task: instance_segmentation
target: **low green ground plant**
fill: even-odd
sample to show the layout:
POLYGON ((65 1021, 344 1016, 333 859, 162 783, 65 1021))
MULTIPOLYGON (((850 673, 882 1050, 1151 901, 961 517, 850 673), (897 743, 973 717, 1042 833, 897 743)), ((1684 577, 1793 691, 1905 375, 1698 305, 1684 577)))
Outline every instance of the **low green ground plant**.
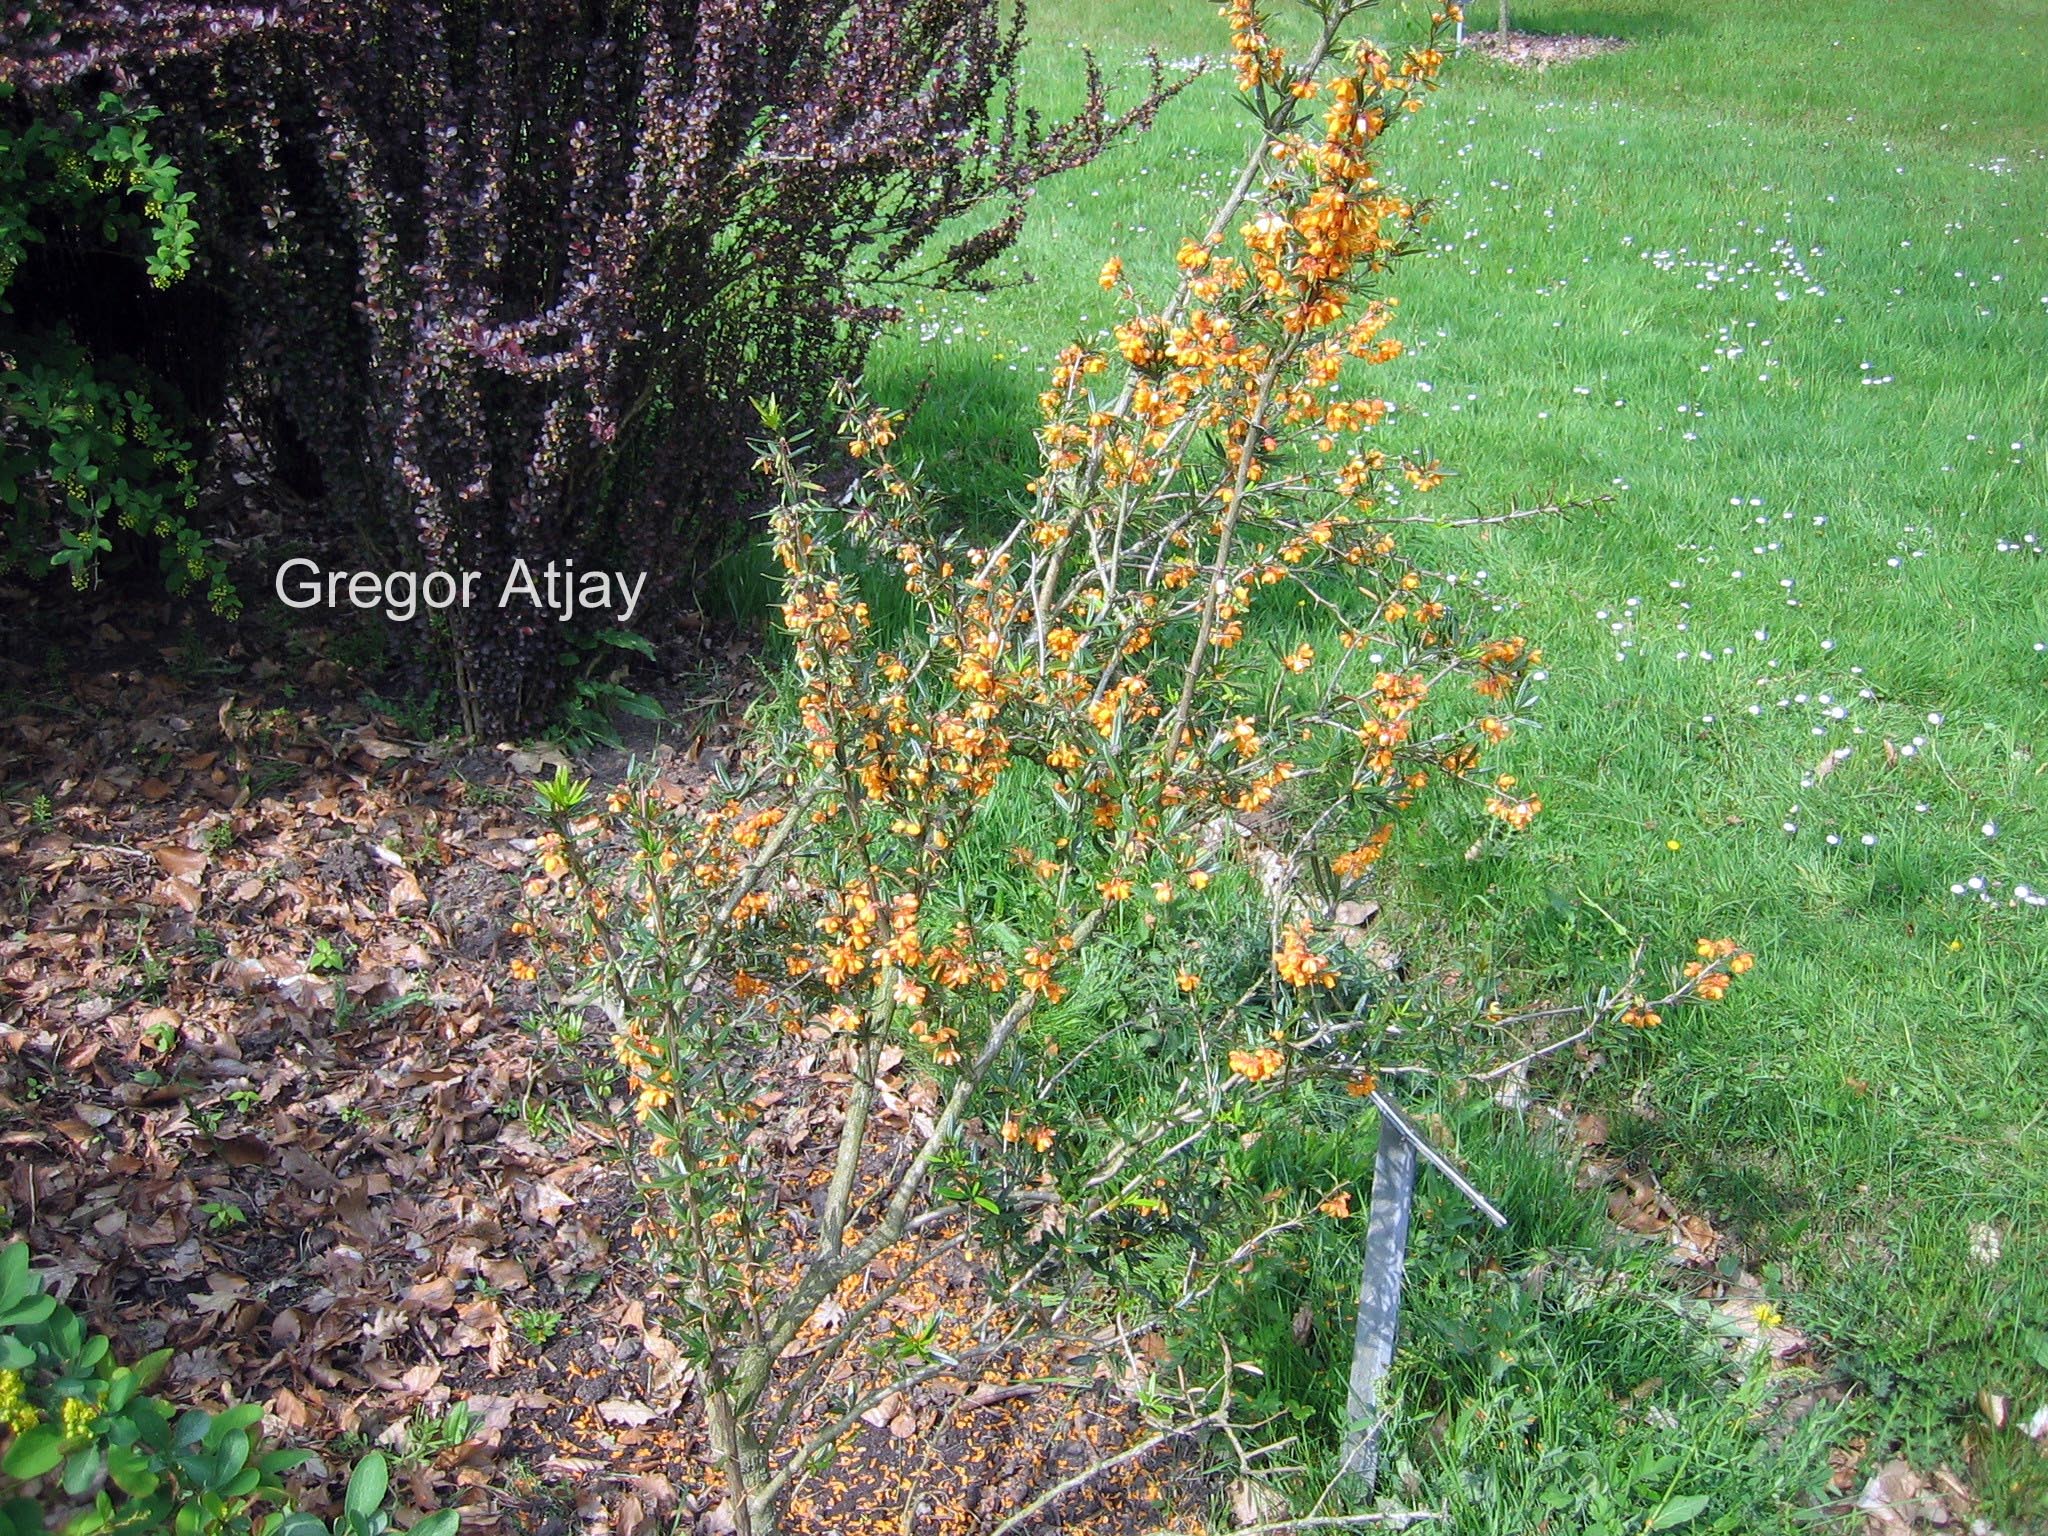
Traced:
MULTIPOLYGON (((353 1469, 337 1516, 330 1521, 302 1507, 283 1482, 286 1474, 312 1460, 312 1452, 268 1445, 261 1434, 262 1404, 237 1404, 215 1412, 151 1391, 175 1362, 175 1350, 165 1348, 129 1365, 120 1363, 107 1336, 91 1332, 77 1314, 45 1291, 24 1243, 0 1247, 0 1507, 0 1532, 8 1536, 89 1536, 116 1531, 141 1536, 384 1536, 392 1527, 388 1468, 381 1452, 370 1452, 353 1469)), ((459 1521, 455 1510, 429 1514, 409 1527, 414 1536, 453 1536, 459 1521)))

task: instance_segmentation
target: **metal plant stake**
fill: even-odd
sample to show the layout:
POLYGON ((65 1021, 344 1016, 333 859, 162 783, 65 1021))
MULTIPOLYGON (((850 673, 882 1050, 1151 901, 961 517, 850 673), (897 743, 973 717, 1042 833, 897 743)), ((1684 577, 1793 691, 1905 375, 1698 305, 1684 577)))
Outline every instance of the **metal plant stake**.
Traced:
POLYGON ((1378 1406, 1379 1388, 1392 1362, 1397 1339, 1400 1306, 1418 1155, 1438 1170, 1495 1228, 1506 1228, 1508 1219, 1438 1150, 1384 1092, 1376 1090, 1370 1096, 1380 1118, 1354 1346, 1350 1372, 1342 1474, 1355 1475, 1369 1492, 1376 1480, 1384 1420, 1378 1406))

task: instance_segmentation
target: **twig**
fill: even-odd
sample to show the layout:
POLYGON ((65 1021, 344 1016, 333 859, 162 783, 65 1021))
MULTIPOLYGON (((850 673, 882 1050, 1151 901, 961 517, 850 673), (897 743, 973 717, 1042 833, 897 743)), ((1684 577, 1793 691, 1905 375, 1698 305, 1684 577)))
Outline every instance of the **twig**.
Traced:
POLYGON ((1141 1458, 1166 1443, 1217 1422, 1220 1414, 1212 1412, 1187 1423, 1164 1430, 1114 1456, 1097 1460, 1051 1488, 1027 1505, 1018 1510, 991 1532, 989 1536, 1008 1536, 1054 1502, 1100 1475, 1128 1462, 1141 1458))
MULTIPOLYGON (((1388 1525, 1395 1529, 1406 1529, 1409 1525, 1445 1519, 1443 1511, 1403 1510, 1327 1516, 1299 1517, 1235 1528, 1232 1536, 1262 1536, 1266 1533, 1292 1532, 1316 1528, 1357 1528, 1376 1525, 1388 1525)), ((1172 1536, 1162 1529, 1155 1529, 1144 1536, 1172 1536)))
POLYGON ((1571 1035, 1552 1042, 1512 1062, 1477 1075, 1475 1081, 1487 1082, 1509 1074, 1555 1052, 1577 1044, 1591 1036, 1597 1029, 1601 1016, 1605 1011, 1604 1007, 1594 1011, 1593 1020, 1571 1035))

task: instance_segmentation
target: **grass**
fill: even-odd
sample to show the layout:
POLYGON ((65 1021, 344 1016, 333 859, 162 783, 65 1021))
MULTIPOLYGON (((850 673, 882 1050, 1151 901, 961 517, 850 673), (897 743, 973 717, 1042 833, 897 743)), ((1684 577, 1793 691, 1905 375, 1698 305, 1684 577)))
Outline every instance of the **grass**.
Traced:
MULTIPOLYGON (((1479 818, 1448 805, 1406 846, 1399 900, 1438 958, 1511 999, 1567 995, 1614 975, 1637 934, 1672 955, 1706 932, 1738 935, 1761 959, 1731 1000, 1611 1047, 1599 1072, 1548 1084, 1610 1117, 1612 1145, 1776 1269, 1788 1320, 1824 1343, 1851 1396, 1824 1431, 1967 1467, 1995 1517, 2020 1530, 2048 1504, 2048 1458, 1980 1413, 1979 1394, 2010 1396, 2017 1422, 2048 1397, 2048 911, 2022 894, 2048 885, 2048 476, 2040 430, 2048 396, 2048 145, 2042 4, 1850 1, 1821 12, 1748 0, 1687 6, 1518 4, 1519 27, 1621 35, 1629 49, 1533 75, 1470 60, 1389 157, 1409 191, 1439 198, 1435 251, 1395 275, 1409 355, 1374 379, 1400 407, 1390 435, 1462 471, 1437 503, 1496 509, 1554 495, 1612 494, 1604 511, 1441 542, 1445 562, 1484 572, 1549 658, 1543 728, 1511 742, 1507 765, 1547 803, 1532 832, 1467 859, 1479 818)), ((1426 1229, 1403 1392, 1428 1414, 1411 1482, 1471 1531, 1642 1529, 1672 1488, 1714 1495, 1688 1529, 1787 1529, 1822 1430, 1792 1439, 1767 1475, 1738 1452, 1758 1436, 1743 1395, 1627 1257, 1620 1289, 1529 1293, 1528 1276, 1560 1232, 1578 1265, 1606 1263, 1582 1202, 1521 1137, 1481 1117, 1464 1140, 1482 1182, 1519 1193, 1514 1251, 1488 1269, 1454 1229, 1426 1229), (1612 1429, 1652 1376, 1676 1394, 1648 1451, 1612 1429), (1479 1368, 1458 1342, 1504 1315, 1513 1369, 1479 1368)), ((984 298, 924 299, 874 356, 869 385, 886 400, 931 391, 910 439, 964 509, 996 516, 1028 475, 1037 377, 1054 350, 1108 320, 1094 271, 1112 251, 1158 291, 1174 248, 1235 167, 1246 123, 1219 76, 1191 87, 1149 136, 1044 191, 1008 271, 1038 279, 984 298)), ((1040 0, 1032 88, 1049 105, 1072 101, 1080 41, 1124 67, 1148 44, 1168 56, 1215 55, 1222 37, 1209 4, 1178 0, 1129 8, 1040 0)), ((1276 1293, 1223 1320, 1304 1382, 1289 1404, 1331 1412, 1276 1293)), ((1303 1257, 1325 1300, 1351 1283, 1347 1253, 1303 1257)), ((1380 30, 1396 36, 1421 17, 1390 5, 1380 30)))

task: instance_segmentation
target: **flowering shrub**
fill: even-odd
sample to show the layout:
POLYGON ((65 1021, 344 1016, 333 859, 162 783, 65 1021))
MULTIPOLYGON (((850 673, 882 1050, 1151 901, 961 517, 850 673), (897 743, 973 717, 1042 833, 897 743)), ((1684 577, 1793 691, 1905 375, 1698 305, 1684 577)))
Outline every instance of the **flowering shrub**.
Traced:
MULTIPOLYGON (((786 695, 759 716, 744 778, 691 812, 646 785, 614 790, 599 807, 565 772, 541 789, 553 825, 532 890, 540 945, 615 1013, 614 1048, 633 1085, 651 1232, 674 1268, 674 1302, 697 1353, 708 1436, 738 1530, 771 1530, 784 1495, 882 1395, 942 1374, 972 1378, 1064 1313, 1035 1289, 1077 1269, 1137 1275, 1148 1235, 1173 1227, 1213 1183, 1204 1154, 1309 1077, 1371 1091, 1375 1007, 1330 936, 1337 908, 1371 878, 1399 823, 1425 793, 1469 793, 1512 830, 1538 806, 1480 762, 1518 722, 1537 650, 1484 628, 1488 605, 1406 557, 1394 532, 1446 475, 1436 462, 1379 446, 1388 410, 1365 381, 1398 351, 1381 282, 1426 215, 1379 179, 1376 141, 1434 89, 1453 9, 1401 57, 1341 36, 1361 4, 1315 4, 1321 34, 1299 63, 1284 58, 1249 0, 1225 5, 1238 79, 1261 123, 1257 145, 1208 228, 1180 246, 1174 292, 1145 296, 1111 258, 1100 277, 1125 310, 1111 351, 1069 347, 1049 376, 1029 508, 1000 541, 980 547, 940 533, 931 498, 896 451, 898 417, 847 392, 842 436, 863 471, 849 494, 826 501, 772 403, 760 462, 780 491, 771 523, 792 662, 786 695), (757 1073, 800 1051, 840 1082, 829 1157, 810 1182, 769 1130, 757 1073), (971 1242, 1004 1274, 985 1314, 941 1349, 896 1319, 895 1301, 938 1256, 971 1242), (1142 1021, 1165 1092, 1078 1094, 1075 1067, 1142 1021), (885 634, 853 572, 899 586, 913 616, 885 634), (1269 914, 1249 966, 1219 944, 1255 905, 1269 914), (1338 640, 1323 650, 1288 628, 1298 610, 1329 618, 1338 640)), ((1349 1208, 1318 1191, 1287 1192, 1242 1244, 1189 1243, 1147 1286, 1163 1309, 1187 1305, 1274 1232, 1349 1208)))
MULTIPOLYGON (((256 1432, 262 1406, 248 1403, 215 1414, 148 1395, 174 1357, 166 1348, 130 1366, 116 1363, 107 1337, 89 1333, 76 1314, 42 1291, 24 1243, 0 1246, 0 1495, 0 1536, 43 1536, 52 1529, 74 1536, 117 1530, 149 1536, 382 1536, 391 1526, 385 1506, 389 1471, 381 1452, 367 1455, 350 1478, 340 1517, 331 1524, 294 1506, 281 1482, 282 1474, 312 1458, 311 1452, 266 1448, 256 1432)), ((445 1509, 412 1525, 413 1536, 453 1536, 459 1516, 445 1509)))
MULTIPOLYGON (((1024 33, 994 0, 635 0, 597 7, 505 0, 478 7, 423 0, 303 0, 274 7, 77 0, 39 9, 13 72, 38 84, 117 64, 166 107, 181 163, 206 176, 205 241, 233 278, 256 373, 278 397, 292 450, 312 453, 334 505, 385 522, 438 569, 507 571, 516 559, 652 572, 657 586, 684 580, 728 525, 746 458, 748 395, 777 390, 797 408, 821 405, 824 380, 855 370, 884 311, 870 295, 885 278, 966 282, 1014 239, 1031 188, 1148 120, 1163 91, 1113 117, 1098 78, 1075 119, 1048 127, 1018 107, 1011 82, 1024 33), (929 250, 935 231, 978 212, 980 230, 929 250)), ((560 678, 550 621, 479 605, 451 615, 466 726, 505 728, 546 710, 560 678)))

